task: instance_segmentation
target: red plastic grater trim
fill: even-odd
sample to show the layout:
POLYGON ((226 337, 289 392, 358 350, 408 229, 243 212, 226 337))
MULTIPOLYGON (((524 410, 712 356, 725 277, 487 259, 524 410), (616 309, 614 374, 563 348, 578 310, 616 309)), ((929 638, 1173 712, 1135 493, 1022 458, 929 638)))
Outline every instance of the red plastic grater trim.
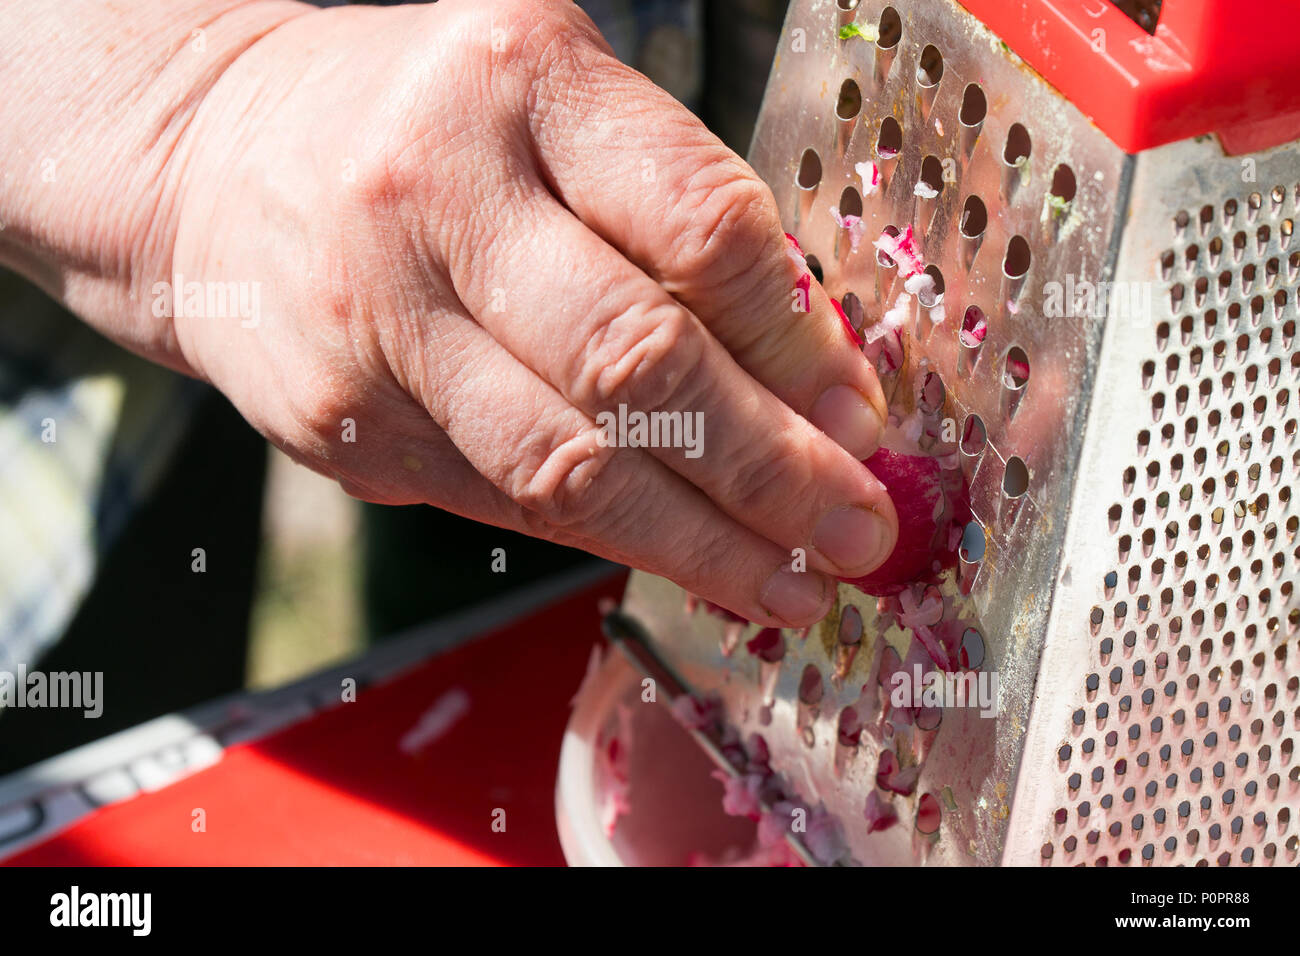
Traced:
POLYGON ((1165 0, 1154 36, 1147 33, 1109 0, 958 0, 1084 113, 1121 148, 1131 153, 1204 134, 1217 133, 1228 153, 1253 152, 1300 139, 1300 58, 1296 45, 1296 29, 1300 24, 1300 0, 1165 0))

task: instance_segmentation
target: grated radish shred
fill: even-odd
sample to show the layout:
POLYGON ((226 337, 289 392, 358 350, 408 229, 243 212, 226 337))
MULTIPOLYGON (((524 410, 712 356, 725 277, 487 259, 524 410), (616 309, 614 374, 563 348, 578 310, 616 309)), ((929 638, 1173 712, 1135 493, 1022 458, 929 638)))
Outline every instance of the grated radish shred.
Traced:
POLYGON ((857 252, 866 230, 866 222, 859 216, 851 214, 842 216, 838 206, 832 206, 828 209, 839 227, 847 231, 849 239, 851 252, 857 252))
POLYGON ((862 181, 862 193, 864 197, 872 195, 879 189, 881 181, 881 173, 877 164, 872 161, 856 163, 855 171, 862 181))
POLYGON ((905 279, 924 271, 925 264, 916 245, 912 228, 910 224, 900 236, 893 236, 886 232, 875 241, 874 246, 898 264, 899 274, 905 279))

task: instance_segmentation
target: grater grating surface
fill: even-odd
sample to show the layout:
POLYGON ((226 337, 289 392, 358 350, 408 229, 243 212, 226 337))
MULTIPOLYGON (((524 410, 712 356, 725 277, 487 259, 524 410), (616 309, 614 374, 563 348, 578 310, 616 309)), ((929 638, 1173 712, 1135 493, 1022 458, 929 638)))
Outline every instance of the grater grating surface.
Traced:
POLYGON ((1154 289, 1152 322, 1112 322, 1107 331, 1067 552, 1072 585, 1059 589, 1043 662, 1035 724, 1017 797, 1034 805, 1007 851, 1015 862, 1187 865, 1296 863, 1300 772, 1294 752, 1300 726, 1300 663, 1298 656, 1300 553, 1294 492, 1300 480, 1295 391, 1300 375, 1295 326, 1300 254, 1292 234, 1300 202, 1300 151, 1293 144, 1251 158, 1227 157, 1208 140, 1174 144, 1138 155, 1119 271, 1121 281, 1150 281, 1154 289), (1255 173, 1254 183, 1242 183, 1243 169, 1255 173))
POLYGON ((1126 155, 976 19, 950 0, 909 3, 796 0, 790 8, 750 157, 833 297, 857 296, 869 324, 896 302, 902 283, 870 245, 886 226, 913 227, 940 292, 941 322, 913 303, 902 370, 881 380, 899 412, 912 413, 926 375, 943 381, 943 416, 964 439, 960 455, 976 519, 959 564, 940 584, 1001 687, 998 718, 952 707, 904 726, 887 722, 877 682, 886 645, 906 659, 911 633, 878 620, 874 600, 844 586, 830 615, 805 637, 787 630, 779 665, 724 649, 736 639, 718 619, 685 609, 685 595, 669 582, 635 573, 623 606, 648 631, 655 652, 691 689, 720 698, 729 725, 762 737, 787 788, 838 818, 852 859, 865 863, 1255 863, 1295 860, 1297 686, 1295 581, 1300 575, 1292 488, 1300 474, 1293 391, 1300 365, 1293 348, 1298 253, 1290 249, 1300 158, 1294 145, 1253 158, 1262 201, 1253 214, 1241 158, 1226 159, 1211 140, 1126 155), (1119 282, 1152 298, 1151 311, 1139 314, 1045 314, 1056 282, 1119 282), (921 771, 914 793, 888 796, 901 824, 870 834, 862 816, 883 750, 921 771), (979 314, 989 325, 983 345, 967 349, 957 333, 965 317, 979 314), (856 251, 831 211, 860 212, 868 228, 856 251), (863 197, 855 163, 876 161, 885 177, 881 191, 863 197), (880 40, 836 37, 847 22, 879 26, 880 40), (856 739, 839 731, 850 707, 866 727, 856 739), (841 628, 856 632, 855 614, 863 621, 859 646, 841 644, 841 628), (1009 357, 1027 364, 1029 373, 1007 378, 1009 357), (1181 537, 1164 540, 1172 520, 1181 537))

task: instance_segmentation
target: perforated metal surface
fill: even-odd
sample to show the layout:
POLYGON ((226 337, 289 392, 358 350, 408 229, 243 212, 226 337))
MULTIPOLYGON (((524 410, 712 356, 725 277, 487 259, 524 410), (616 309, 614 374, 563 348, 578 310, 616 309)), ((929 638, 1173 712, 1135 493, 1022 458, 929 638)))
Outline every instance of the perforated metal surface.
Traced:
POLYGON ((798 0, 791 8, 749 158, 773 189, 787 226, 818 263, 831 296, 857 296, 868 325, 895 303, 902 284, 870 245, 887 226, 912 227, 941 290, 942 322, 913 304, 902 371, 882 380, 898 409, 912 412, 919 382, 934 374, 945 384, 941 415, 972 440, 961 449, 977 524, 973 551, 940 585, 1000 681, 1000 714, 988 720, 969 708, 948 708, 921 727, 884 724, 875 685, 885 645, 906 657, 912 637, 895 626, 878 633, 874 601, 846 587, 828 618, 805 636, 786 631, 779 665, 743 653, 718 618, 685 611, 681 590, 661 580, 634 574, 624 606, 651 634, 656 652, 691 688, 721 698, 727 721, 744 735, 761 734, 787 787, 840 820, 852 859, 866 863, 1155 863, 1295 860, 1292 808, 1298 801, 1293 745, 1297 727, 1296 512, 1289 491, 1300 473, 1294 403, 1296 259, 1289 247, 1300 164, 1295 146, 1252 158, 1259 185, 1243 189, 1241 158, 1225 159, 1214 142, 1181 144, 1129 158, 952 0, 891 5, 868 0, 847 11, 831 0, 798 0), (1154 304, 1132 315, 1115 296, 1106 309, 1059 308, 1080 283, 1114 282, 1154 304), (889 795, 875 789, 880 754, 887 750, 921 770, 914 793, 889 795), (869 834, 861 813, 873 790, 895 808, 901 824, 869 834), (829 210, 862 213, 867 233, 856 252, 829 210), (854 165, 876 161, 887 178, 880 192, 863 197, 854 165), (979 314, 989 323, 983 346, 967 349, 958 334, 964 317, 979 314), (860 645, 845 645, 839 637, 844 613, 863 619, 860 645), (836 36, 847 22, 880 26, 880 41, 836 36), (874 732, 839 733, 848 707, 874 732), (915 827, 922 806, 941 815, 937 829, 915 827), (1027 362, 1029 375, 1007 378, 1007 356, 1027 362), (1206 202, 1217 210, 1204 234, 1199 216, 1206 202), (1235 197, 1239 214, 1222 223, 1224 204, 1235 197), (1248 196, 1265 197, 1248 225, 1248 196), (1217 716, 1231 684, 1230 719, 1217 716), (1175 235, 1180 210, 1189 224, 1175 235))
POLYGON ((1300 345, 1295 339, 1300 253, 1292 233, 1300 202, 1300 150, 1291 145, 1261 156, 1229 158, 1211 140, 1168 146, 1139 156, 1119 269, 1120 280, 1149 283, 1154 292, 1151 320, 1109 323, 1064 572, 1072 583, 1059 590, 1017 799, 1035 804, 1009 851, 1019 863, 1204 865, 1296 863, 1300 773, 1294 751, 1300 732, 1300 611, 1294 587, 1300 578, 1300 525, 1293 497, 1300 478, 1295 389, 1300 385, 1300 345))

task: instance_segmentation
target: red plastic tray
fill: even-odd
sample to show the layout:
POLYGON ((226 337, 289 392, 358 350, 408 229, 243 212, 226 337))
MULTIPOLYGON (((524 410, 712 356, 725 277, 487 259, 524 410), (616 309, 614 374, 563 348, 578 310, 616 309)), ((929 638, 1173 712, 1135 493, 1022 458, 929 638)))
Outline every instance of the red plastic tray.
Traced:
POLYGON ((1108 0, 958 0, 1129 153, 1204 134, 1217 133, 1229 154, 1252 152, 1300 139, 1300 60, 1295 36, 1300 22, 1300 0, 1165 0, 1154 36, 1148 33, 1108 0))
POLYGON ((437 657, 392 682, 362 691, 355 703, 341 704, 258 742, 230 747, 218 764, 162 790, 106 807, 61 833, 6 860, 7 865, 557 865, 564 863, 555 827, 554 790, 560 747, 571 698, 582 680, 592 645, 601 640, 597 600, 621 595, 626 579, 621 575, 554 604, 500 630, 437 657), (397 744, 436 700, 456 687, 468 693, 469 709, 445 734, 414 755, 404 754, 397 744), (206 811, 206 832, 192 832, 195 808, 206 811), (505 832, 493 832, 493 814, 505 810, 505 832))

